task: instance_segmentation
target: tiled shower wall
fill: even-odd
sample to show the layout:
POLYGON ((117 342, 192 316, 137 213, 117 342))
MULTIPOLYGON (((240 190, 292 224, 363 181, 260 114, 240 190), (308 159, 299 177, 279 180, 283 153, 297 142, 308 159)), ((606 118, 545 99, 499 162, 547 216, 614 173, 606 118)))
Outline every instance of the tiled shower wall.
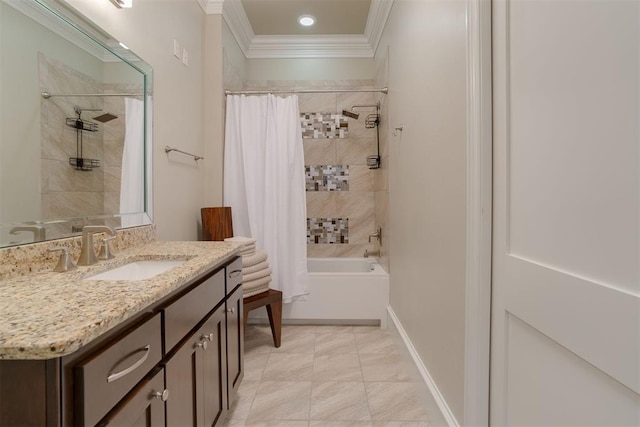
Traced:
MULTIPOLYGON (((348 171, 346 186, 335 188, 331 187, 317 191, 307 191, 307 217, 312 218, 322 218, 343 219, 348 227, 348 240, 335 242, 323 241, 315 243, 313 239, 308 239, 308 257, 362 257, 365 249, 369 248, 368 235, 375 232, 376 224, 374 210, 374 171, 369 169, 366 165, 367 156, 375 154, 376 149, 375 136, 375 129, 365 129, 364 118, 369 113, 375 113, 375 108, 363 108, 358 111, 360 115, 359 120, 343 117, 348 126, 343 138, 338 137, 330 138, 319 136, 315 138, 303 138, 305 162, 308 167, 324 167, 326 171, 329 166, 348 171)), ((341 114, 343 109, 351 109, 351 105, 367 105, 375 103, 372 93, 323 93, 319 94, 298 94, 300 114, 319 113, 328 113, 341 114)))
MULTIPOLYGON (((66 218, 119 213, 121 171, 125 129, 125 106, 123 97, 53 97, 41 100, 41 165, 42 171, 41 194, 43 218, 66 218), (66 118, 75 118, 74 104, 86 108, 100 108, 102 112, 84 112, 81 117, 88 120, 107 111, 119 117, 105 123, 98 122, 98 132, 83 132, 83 157, 100 160, 100 166, 90 171, 77 170, 69 164, 69 157, 77 157, 77 131, 65 124, 66 118)), ((39 58, 40 85, 53 93, 138 93, 143 90, 138 84, 103 84, 54 59, 41 54, 39 58)), ((47 230, 48 236, 54 237, 57 232, 67 235, 72 232, 73 222, 57 225, 66 229, 57 230, 53 227, 47 230)), ((106 224, 116 227, 120 225, 118 219, 108 219, 106 224)), ((80 227, 85 224, 80 221, 76 225, 80 227)))
MULTIPOLYGON (((306 173, 308 177, 306 197, 307 201, 307 248, 309 257, 362 257, 366 249, 376 250, 380 248, 377 242, 368 243, 368 236, 376 231, 378 225, 382 225, 384 237, 385 227, 376 219, 376 188, 387 189, 386 178, 381 169, 372 170, 367 167, 367 157, 377 153, 375 128, 365 129, 364 120, 367 115, 375 113, 375 107, 355 109, 361 115, 357 120, 340 115, 343 109, 350 109, 354 105, 374 105, 379 99, 376 93, 334 93, 298 94, 301 120, 309 126, 313 116, 323 115, 322 120, 337 121, 333 131, 326 126, 317 125, 315 133, 307 131, 307 137, 303 138, 306 173)), ((317 81, 245 81, 243 90, 264 90, 273 89, 288 90, 341 88, 348 89, 369 89, 373 87, 373 80, 317 81)), ((224 88, 238 90, 239 72, 225 66, 225 85, 234 86, 224 88)))
MULTIPOLYGON (((102 167, 89 172, 75 170, 69 163, 69 157, 77 157, 77 137, 76 130, 66 125, 66 118, 75 118, 74 105, 79 105, 86 108, 103 108, 103 98, 64 97, 54 97, 41 100, 41 186, 42 218, 72 217, 103 214, 104 208, 104 176, 102 167)), ((56 60, 40 54, 39 59, 40 87, 54 93, 96 93, 100 91, 100 83, 88 76, 56 60)), ((97 132, 83 132, 83 157, 98 159, 103 158, 102 129, 97 132)), ((87 112, 82 114, 82 119, 88 119, 93 112, 87 112)))

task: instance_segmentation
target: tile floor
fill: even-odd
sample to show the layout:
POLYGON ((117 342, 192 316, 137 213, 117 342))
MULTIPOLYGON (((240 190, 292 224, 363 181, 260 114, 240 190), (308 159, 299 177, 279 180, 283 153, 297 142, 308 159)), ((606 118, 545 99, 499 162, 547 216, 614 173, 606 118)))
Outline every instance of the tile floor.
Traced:
POLYGON ((245 375, 234 403, 223 426, 272 427, 431 427, 426 410, 419 398, 390 332, 373 326, 309 326, 283 325, 281 348, 274 348, 270 330, 267 325, 248 325, 245 335, 245 375))

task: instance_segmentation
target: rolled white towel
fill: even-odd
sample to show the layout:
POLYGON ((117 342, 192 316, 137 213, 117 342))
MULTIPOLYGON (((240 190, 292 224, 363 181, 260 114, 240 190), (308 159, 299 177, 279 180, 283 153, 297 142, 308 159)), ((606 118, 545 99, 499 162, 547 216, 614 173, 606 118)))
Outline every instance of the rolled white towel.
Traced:
POLYGON ((265 261, 267 260, 268 256, 267 252, 262 250, 257 250, 255 254, 250 256, 243 256, 242 258, 243 264, 243 268, 245 268, 250 267, 265 261))
POLYGON ((268 261, 264 261, 252 266, 248 267, 242 269, 242 276, 257 272, 264 269, 269 267, 268 261))
POLYGON ((266 276, 270 276, 272 271, 270 268, 266 268, 251 274, 245 275, 243 273, 242 282, 250 282, 261 278, 266 276))
POLYGON ((245 297, 255 295, 259 293, 263 292, 269 289, 269 284, 272 279, 270 275, 263 278, 248 282, 242 284, 243 290, 243 296, 245 297))

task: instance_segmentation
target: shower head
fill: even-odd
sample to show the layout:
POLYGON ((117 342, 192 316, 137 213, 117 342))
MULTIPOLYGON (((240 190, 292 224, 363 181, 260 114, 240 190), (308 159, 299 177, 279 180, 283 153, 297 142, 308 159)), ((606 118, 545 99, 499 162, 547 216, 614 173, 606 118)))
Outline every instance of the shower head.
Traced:
MULTIPOLYGON (((107 113, 102 114, 92 118, 102 123, 105 123, 114 119, 118 118, 118 116, 107 112, 107 113)), ((74 105, 74 110, 79 118, 82 112, 87 111, 98 112, 105 110, 101 108, 88 108, 82 107, 78 105, 74 105)))
POLYGON ((94 117, 93 116, 93 120, 96 120, 102 123, 105 123, 118 118, 118 116, 107 112, 101 115, 94 117))
POLYGON ((342 110, 342 115, 356 120, 359 118, 359 113, 357 113, 347 110, 342 110))

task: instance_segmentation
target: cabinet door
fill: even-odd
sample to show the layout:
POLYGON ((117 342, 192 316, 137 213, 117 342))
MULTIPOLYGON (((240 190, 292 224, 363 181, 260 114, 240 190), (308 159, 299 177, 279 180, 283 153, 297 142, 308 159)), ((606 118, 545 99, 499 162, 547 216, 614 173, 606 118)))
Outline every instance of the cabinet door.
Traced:
POLYGON ((224 304, 219 309, 215 311, 201 329, 200 334, 209 340, 207 348, 202 352, 203 384, 204 426, 208 427, 213 426, 221 419, 223 414, 227 409, 227 372, 225 318, 224 304))
POLYGON ((226 338, 224 330, 225 322, 224 304, 212 313, 206 322, 194 333, 190 337, 165 365, 167 388, 178 398, 167 401, 167 425, 185 427, 189 426, 202 427, 216 425, 227 406, 226 395, 226 355, 225 350, 226 338))
POLYGON ((143 380, 140 384, 133 389, 127 397, 98 424, 99 426, 136 427, 165 427, 165 412, 164 404, 168 397, 168 393, 164 386, 164 370, 159 370, 156 374, 143 380))
POLYGON ((202 382, 198 379, 202 377, 201 353, 206 345, 205 341, 200 339, 200 335, 196 332, 182 346, 165 365, 165 371, 167 387, 176 398, 168 400, 166 406, 167 426, 195 427, 202 425, 202 406, 199 402, 199 398, 202 394, 202 382))
POLYGON ((242 287, 238 286, 228 297, 226 302, 227 342, 228 378, 228 404, 229 408, 234 401, 236 393, 244 374, 243 362, 244 346, 243 315, 243 306, 242 287))

